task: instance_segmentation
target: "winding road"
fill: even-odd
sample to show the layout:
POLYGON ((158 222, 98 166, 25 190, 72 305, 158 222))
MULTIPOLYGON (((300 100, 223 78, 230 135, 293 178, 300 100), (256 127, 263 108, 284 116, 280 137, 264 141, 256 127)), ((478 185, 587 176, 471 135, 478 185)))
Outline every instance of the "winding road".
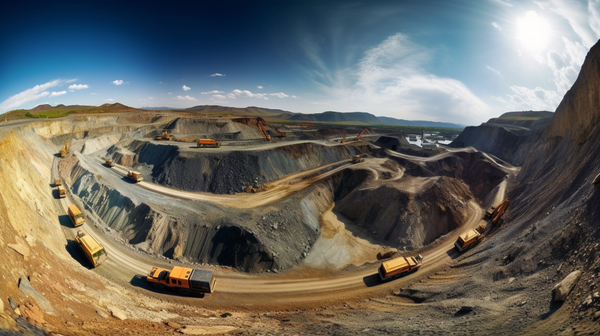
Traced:
MULTIPOLYGON (((215 271, 218 281, 216 292, 207 300, 216 300, 220 293, 239 294, 251 294, 247 302, 256 302, 255 296, 268 294, 269 302, 299 302, 338 298, 340 291, 349 294, 365 293, 415 281, 428 273, 450 263, 459 255, 453 248, 453 244, 460 233, 478 226, 483 219, 484 210, 472 200, 468 205, 469 209, 468 222, 458 229, 446 235, 442 241, 421 252, 424 257, 424 263, 419 271, 389 283, 381 284, 377 275, 378 263, 364 266, 354 270, 341 271, 335 275, 329 275, 319 271, 292 271, 279 275, 256 276, 239 273, 227 268, 212 267, 215 271)), ((268 204, 286 197, 351 166, 368 165, 369 158, 366 163, 351 164, 349 160, 340 161, 300 173, 291 175, 268 184, 266 191, 253 194, 219 195, 205 193, 181 191, 144 181, 127 187, 141 188, 170 197, 198 200, 210 202, 228 207, 245 209, 268 204)), ((140 277, 148 272, 154 266, 173 267, 177 262, 154 258, 125 246, 103 232, 101 220, 89 215, 84 226, 77 228, 62 224, 67 240, 73 240, 77 230, 82 229, 104 246, 109 258, 106 262, 93 271, 109 279, 142 287, 147 293, 149 288, 140 277), (95 226, 92 222, 100 223, 95 226)), ((398 156, 416 161, 429 161, 438 160, 460 150, 454 150, 431 157, 416 157, 389 151, 391 155, 398 156)), ((56 199, 60 214, 65 215, 71 199, 56 199)), ((96 158, 91 158, 76 152, 80 160, 86 163, 100 166, 101 162, 96 158)), ((124 167, 102 168, 123 177, 127 171, 124 167)), ((59 159, 55 158, 52 167, 52 179, 58 177, 57 163, 59 159)), ((497 198, 503 198, 506 188, 502 186, 496 188, 497 198)), ((504 166, 489 156, 491 162, 511 172, 511 167, 504 166)), ((462 151, 474 151, 468 148, 462 151)))

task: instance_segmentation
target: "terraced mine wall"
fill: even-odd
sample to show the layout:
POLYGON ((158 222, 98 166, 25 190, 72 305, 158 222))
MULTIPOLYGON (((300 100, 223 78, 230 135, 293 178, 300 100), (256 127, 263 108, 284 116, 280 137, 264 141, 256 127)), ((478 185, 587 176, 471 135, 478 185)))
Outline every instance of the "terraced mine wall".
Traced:
POLYGON ((163 205, 141 200, 134 195, 109 188, 100 178, 71 158, 71 167, 60 168, 72 171, 67 181, 73 194, 80 198, 87 211, 92 211, 132 247, 141 249, 149 253, 184 261, 224 265, 250 272, 285 269, 298 264, 307 254, 319 235, 320 225, 320 215, 331 203, 333 196, 323 185, 314 185, 276 204, 249 210, 226 209, 212 203, 175 200, 170 202, 184 203, 188 206, 175 206, 171 209, 163 205))
POLYGON ((350 158, 354 155, 369 151, 367 146, 358 147, 351 145, 327 146, 314 143, 303 143, 263 150, 249 151, 211 152, 207 151, 189 152, 180 152, 176 146, 157 144, 140 140, 135 140, 120 147, 115 146, 109 149, 107 155, 113 157, 117 163, 133 167, 143 173, 147 172, 153 182, 186 191, 198 191, 222 194, 241 192, 245 191, 250 186, 258 187, 265 183, 271 182, 288 175, 312 169, 321 166, 350 158))
POLYGON ((242 140, 263 139, 263 133, 258 129, 257 122, 257 118, 216 118, 212 119, 186 118, 183 117, 174 119, 166 128, 172 133, 176 135, 178 139, 189 141, 193 141, 199 138, 208 138, 218 140, 242 140))

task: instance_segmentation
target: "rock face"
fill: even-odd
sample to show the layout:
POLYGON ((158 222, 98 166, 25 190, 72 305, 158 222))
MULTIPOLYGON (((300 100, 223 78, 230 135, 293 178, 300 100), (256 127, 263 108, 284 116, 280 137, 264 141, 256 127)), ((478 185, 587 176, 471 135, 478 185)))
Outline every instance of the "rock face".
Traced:
POLYGON ((522 164, 526 159, 530 153, 531 147, 540 137, 551 118, 552 113, 548 112, 527 112, 526 117, 515 115, 517 112, 504 113, 501 117, 491 119, 487 122, 475 127, 468 127, 448 146, 457 148, 472 146, 482 151, 493 154, 502 159, 511 163, 522 164))
POLYGON ((572 272, 560 282, 553 287, 552 292, 553 302, 561 302, 565 301, 568 295, 571 291, 576 283, 579 279, 582 273, 582 272, 578 270, 572 272))

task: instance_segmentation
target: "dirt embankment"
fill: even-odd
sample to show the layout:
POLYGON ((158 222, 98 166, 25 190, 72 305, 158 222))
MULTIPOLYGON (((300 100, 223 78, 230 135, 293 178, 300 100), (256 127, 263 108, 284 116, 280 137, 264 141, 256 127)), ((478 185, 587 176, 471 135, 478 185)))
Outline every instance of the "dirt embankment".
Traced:
POLYGON ((137 169, 150 178, 153 182, 186 191, 199 191, 220 194, 243 192, 250 186, 258 187, 288 175, 304 171, 335 162, 347 159, 369 149, 350 145, 344 146, 326 146, 313 143, 302 143, 279 147, 272 149, 249 151, 219 151, 215 152, 205 151, 190 151, 180 152, 177 147, 164 144, 159 145, 139 140, 134 141, 126 141, 110 148, 107 152, 107 156, 114 158, 117 163, 137 169))

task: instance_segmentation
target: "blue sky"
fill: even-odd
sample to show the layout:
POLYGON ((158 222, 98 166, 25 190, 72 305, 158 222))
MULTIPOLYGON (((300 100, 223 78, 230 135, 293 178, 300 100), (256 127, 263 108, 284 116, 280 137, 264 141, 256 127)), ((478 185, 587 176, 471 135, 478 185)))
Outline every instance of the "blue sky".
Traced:
POLYGON ((31 108, 43 103, 94 105, 117 102, 134 107, 152 106, 189 107, 197 105, 258 106, 307 113, 327 111, 363 111, 402 119, 443 121, 474 125, 507 111, 524 110, 554 110, 576 78, 588 50, 600 38, 600 0, 580 1, 552 0, 528 1, 491 0, 471 1, 308 1, 206 1, 132 2, 104 1, 93 4, 63 1, 57 2, 15 1, 0 8, 0 113, 19 108, 31 108))

